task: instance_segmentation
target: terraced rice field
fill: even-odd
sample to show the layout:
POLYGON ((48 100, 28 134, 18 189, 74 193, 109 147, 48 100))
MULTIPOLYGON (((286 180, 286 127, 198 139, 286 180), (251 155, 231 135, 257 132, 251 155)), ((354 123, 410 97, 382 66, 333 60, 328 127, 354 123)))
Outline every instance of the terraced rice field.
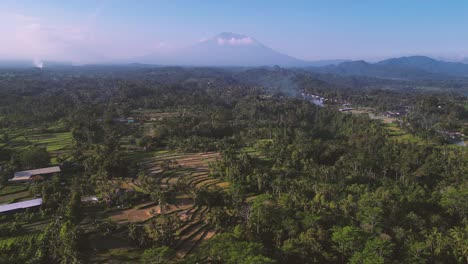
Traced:
MULTIPOLYGON (((4 133, 8 135, 8 142, 4 142, 0 143, 0 148, 11 148, 17 150, 21 150, 34 145, 41 147, 45 147, 52 157, 52 163, 57 163, 57 158, 59 157, 66 158, 69 154, 71 150, 73 141, 71 132, 41 132, 36 129, 23 129, 25 130, 7 131, 0 131, 0 133, 4 133)), ((63 124, 56 124, 48 129, 54 129, 54 131, 63 131, 63 124)))
POLYGON ((17 236, 5 238, 0 239, 0 250, 3 248, 7 248, 14 244, 22 243, 27 242, 31 242, 35 240, 39 237, 41 232, 30 232, 32 233, 28 233, 17 236))
MULTIPOLYGON (((182 179, 190 189, 209 188, 228 188, 230 184, 219 179, 214 178, 209 175, 209 163, 214 161, 219 157, 219 153, 214 152, 202 153, 185 153, 167 152, 145 161, 143 164, 151 176, 160 177, 160 181, 162 185, 167 187, 175 184, 182 179)), ((178 231, 178 241, 176 245, 177 254, 182 258, 191 252, 203 241, 212 237, 216 234, 216 230, 206 222, 206 215, 210 209, 203 207, 194 206, 190 199, 185 199, 185 203, 182 207, 179 203, 175 205, 183 210, 176 212, 183 224, 178 231)))
POLYGON ((402 129, 403 128, 398 127, 396 123, 383 123, 384 127, 388 130, 391 137, 396 140, 402 142, 420 143, 424 141, 423 139, 415 135, 409 133, 402 129))
POLYGON ((371 119, 380 121, 384 127, 386 129, 389 131, 389 135, 395 140, 402 142, 420 143, 424 141, 423 139, 415 135, 409 133, 397 125, 398 119, 391 117, 386 117, 382 115, 377 115, 374 113, 374 109, 370 108, 361 108, 350 111, 353 115, 367 115, 371 119))
MULTIPOLYGON (((149 203, 142 206, 140 205, 134 208, 109 213, 110 218, 115 221, 120 223, 137 222, 144 222, 150 219, 155 216, 162 214, 160 206, 153 203, 149 203)), ((165 209, 164 214, 169 214, 173 213, 178 212, 184 209, 188 209, 192 205, 184 205, 180 206, 170 205, 165 209)))
MULTIPOLYGON (((144 223, 150 219, 162 214, 176 214, 181 221, 183 223, 177 233, 178 239, 175 246, 179 257, 183 257, 193 251, 201 242, 212 237, 216 234, 216 230, 207 223, 206 216, 209 211, 208 207, 203 207, 195 206, 190 194, 180 191, 176 193, 176 197, 172 204, 169 204, 166 210, 162 213, 160 206, 155 203, 146 203, 130 209, 112 212, 108 216, 114 221, 121 223, 126 223, 130 222, 139 223, 144 223)), ((152 177, 156 178, 162 189, 168 189, 182 181, 185 183, 189 190, 203 188, 229 188, 229 183, 223 181, 219 179, 214 178, 209 175, 209 163, 214 161, 219 157, 219 153, 214 152, 202 153, 180 153, 172 151, 157 151, 150 153, 144 158, 138 160, 140 166, 145 172, 146 177, 152 177)), ((129 188, 142 191, 138 180, 129 180, 119 185, 125 188, 129 188)), ((141 158, 141 155, 134 155, 133 158, 141 158)))
POLYGON ((24 200, 29 199, 33 197, 30 193, 30 192, 26 190, 27 191, 21 191, 3 195, 0 196, 0 204, 18 202, 24 200))
POLYGON ((149 177, 157 177, 160 183, 166 187, 176 184, 179 180, 184 179, 190 186, 195 188, 210 187, 219 187, 226 188, 230 185, 227 183, 209 176, 209 163, 215 161, 219 156, 219 154, 215 152, 201 153, 187 153, 167 152, 144 160, 140 164, 143 168, 149 177))
POLYGON ((39 145, 37 146, 45 147, 51 155, 53 159, 52 163, 55 163, 57 157, 64 157, 68 156, 71 150, 72 142, 72 136, 71 132, 60 132, 62 133, 44 134, 35 134, 26 136, 26 139, 34 144, 39 145))
POLYGON ((16 193, 20 192, 25 191, 27 190, 27 186, 23 184, 8 184, 0 188, 0 196, 16 193))

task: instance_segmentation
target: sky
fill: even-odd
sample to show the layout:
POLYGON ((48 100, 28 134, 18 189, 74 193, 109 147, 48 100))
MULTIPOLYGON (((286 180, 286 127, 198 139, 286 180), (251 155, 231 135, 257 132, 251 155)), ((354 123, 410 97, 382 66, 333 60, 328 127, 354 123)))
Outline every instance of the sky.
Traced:
POLYGON ((205 1, 185 0, 140 0, 136 1, 112 0, 28 0, 1 0, 0 5, 0 60, 12 60, 16 59, 85 62, 113 60, 133 58, 156 52, 164 52, 189 46, 222 32, 232 32, 247 35, 280 52, 305 60, 346 59, 362 59, 373 61, 395 56, 422 55, 457 60, 468 56, 468 0, 437 1, 433 0, 394 0, 390 1, 312 0, 307 1, 241 0, 205 1))

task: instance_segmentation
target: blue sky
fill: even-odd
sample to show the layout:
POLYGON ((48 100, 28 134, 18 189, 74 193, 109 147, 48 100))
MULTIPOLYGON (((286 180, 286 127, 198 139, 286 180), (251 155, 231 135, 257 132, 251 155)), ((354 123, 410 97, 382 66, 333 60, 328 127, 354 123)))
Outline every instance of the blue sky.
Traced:
POLYGON ((273 1, 257 0, 217 1, 141 0, 133 1, 105 0, 101 1, 45 0, 16 1, 4 0, 0 2, 0 32, 3 44, 0 48, 0 58, 28 57, 44 57, 53 59, 100 58, 129 58, 161 50, 169 50, 187 46, 225 31, 245 34, 276 50, 299 58, 311 60, 326 59, 360 59, 375 60, 395 56, 418 54, 451 58, 468 57, 468 0, 434 1, 429 0, 353 1, 349 0, 307 1, 273 1))

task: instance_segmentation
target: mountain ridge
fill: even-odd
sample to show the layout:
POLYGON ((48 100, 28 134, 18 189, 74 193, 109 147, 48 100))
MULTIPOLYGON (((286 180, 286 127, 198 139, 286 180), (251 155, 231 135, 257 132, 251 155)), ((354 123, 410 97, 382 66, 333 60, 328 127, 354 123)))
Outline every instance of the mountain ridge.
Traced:
POLYGON ((323 73, 328 73, 342 75, 351 75, 372 77, 394 79, 439 79, 462 78, 468 78, 468 65, 460 62, 449 62, 435 59, 425 56, 416 55, 414 56, 410 56, 394 58, 391 58, 374 63, 370 63, 362 60, 346 62, 335 65, 331 65, 323 67, 309 67, 308 70, 323 73))
POLYGON ((230 32, 223 32, 213 37, 199 42, 193 45, 172 52, 164 53, 153 53, 136 59, 132 62, 166 65, 201 66, 245 66, 249 67, 256 66, 270 66, 277 65, 289 67, 307 66, 307 61, 301 60, 274 50, 266 46, 253 38, 249 36, 230 32))

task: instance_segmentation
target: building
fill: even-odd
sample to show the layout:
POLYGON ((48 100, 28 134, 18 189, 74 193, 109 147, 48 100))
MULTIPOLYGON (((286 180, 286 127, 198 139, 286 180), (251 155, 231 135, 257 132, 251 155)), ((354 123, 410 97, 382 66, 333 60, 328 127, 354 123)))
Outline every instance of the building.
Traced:
POLYGON ((100 200, 95 196, 88 196, 84 197, 81 197, 81 202, 86 203, 92 203, 97 202, 100 200))
POLYGON ((8 204, 4 204, 0 205, 0 214, 10 214, 20 212, 26 209, 39 207, 42 203, 42 198, 38 198, 36 199, 35 199, 19 202, 8 204))
POLYGON ((354 110, 354 108, 348 107, 346 108, 340 108, 339 111, 342 112, 348 112, 354 110))
POLYGON ((117 118, 113 118, 113 122, 117 123, 126 124, 132 124, 136 122, 136 119, 132 117, 125 118, 121 117, 117 118))
POLYGON ((31 170, 16 172, 15 173, 13 178, 8 181, 13 182, 25 182, 44 179, 45 176, 49 176, 56 173, 60 173, 61 171, 60 167, 59 166, 55 166, 53 167, 43 168, 31 170))

